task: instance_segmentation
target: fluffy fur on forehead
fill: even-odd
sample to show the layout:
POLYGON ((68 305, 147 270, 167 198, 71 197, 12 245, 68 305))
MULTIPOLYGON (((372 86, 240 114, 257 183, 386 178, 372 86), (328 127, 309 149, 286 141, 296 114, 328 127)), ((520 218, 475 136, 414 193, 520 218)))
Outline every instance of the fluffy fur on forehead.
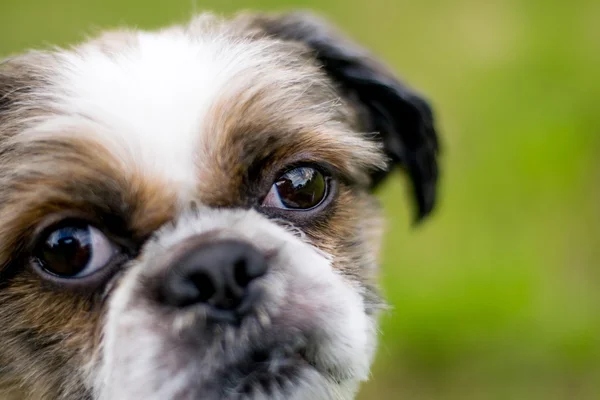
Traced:
POLYGON ((222 171, 222 166, 228 164, 222 157, 237 157, 241 167, 247 167, 242 157, 287 157, 300 153, 306 158, 326 161, 358 180, 366 178, 365 171, 385 166, 379 145, 351 129, 354 116, 301 45, 253 36, 236 30, 233 25, 205 16, 184 27, 172 28, 158 32, 114 32, 72 50, 53 53, 35 70, 42 84, 34 87, 22 100, 23 106, 33 102, 39 108, 51 111, 30 113, 26 130, 22 134, 22 140, 61 135, 85 135, 99 141, 112 152, 123 168, 166 177, 176 184, 182 200, 195 192, 199 171, 222 171), (284 145, 287 154, 275 154, 277 144, 284 145))

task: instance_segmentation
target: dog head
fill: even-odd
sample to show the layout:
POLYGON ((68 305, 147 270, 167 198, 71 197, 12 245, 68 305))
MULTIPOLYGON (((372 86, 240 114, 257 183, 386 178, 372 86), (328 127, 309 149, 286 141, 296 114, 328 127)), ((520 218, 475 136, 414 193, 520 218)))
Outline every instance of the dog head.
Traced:
POLYGON ((9 397, 35 399, 174 399, 353 398, 359 383, 367 378, 376 343, 377 315, 383 304, 377 289, 377 259, 381 227, 378 207, 370 192, 396 164, 404 167, 413 185, 417 220, 427 216, 435 202, 437 141, 431 111, 426 102, 365 51, 336 34, 322 21, 304 14, 282 15, 242 15, 225 21, 206 14, 185 25, 154 32, 114 31, 69 50, 33 52, 6 60, 0 67, 0 392, 9 397))

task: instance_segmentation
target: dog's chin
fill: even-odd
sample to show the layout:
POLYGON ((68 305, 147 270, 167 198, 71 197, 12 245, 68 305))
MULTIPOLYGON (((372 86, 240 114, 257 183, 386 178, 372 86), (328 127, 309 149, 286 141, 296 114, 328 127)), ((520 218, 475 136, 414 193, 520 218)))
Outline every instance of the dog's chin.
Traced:
POLYGON ((328 365, 320 364, 317 357, 311 355, 317 352, 321 355, 328 353, 325 349, 310 348, 305 340, 296 338, 286 342, 262 343, 247 347, 243 351, 239 349, 223 349, 221 360, 216 361, 219 367, 206 368, 205 362, 197 362, 192 368, 188 363, 175 369, 180 372, 161 371, 167 376, 145 377, 148 386, 129 381, 120 388, 110 388, 101 399, 116 398, 143 398, 149 400, 157 400, 167 398, 182 400, 208 400, 212 399, 233 400, 265 400, 286 399, 295 400, 308 399, 312 400, 353 399, 361 379, 356 379, 351 370, 341 365, 335 364, 328 365), (155 390, 150 390, 149 386, 155 386, 155 390), (211 372, 206 374, 208 368, 211 372), (190 371, 200 372, 196 374, 190 371))
POLYGON ((138 392, 133 386, 109 389, 118 399, 133 398, 143 398, 147 400, 162 400, 165 393, 170 393, 167 398, 182 400, 273 400, 277 399, 304 400, 328 400, 333 399, 348 400, 353 399, 359 384, 350 378, 340 380, 330 373, 321 369, 306 357, 303 350, 288 353, 283 348, 274 348, 269 351, 257 348, 214 374, 200 378, 184 373, 185 379, 180 382, 177 374, 163 383, 164 387, 159 387, 155 394, 144 390, 138 392), (173 387, 173 381, 178 381, 177 388, 173 387), (198 381, 203 381, 199 386, 198 381))
POLYGON ((353 385, 352 372, 344 370, 343 366, 327 366, 319 364, 311 355, 320 350, 310 350, 313 346, 307 345, 307 341, 298 336, 286 342, 279 340, 273 343, 263 343, 251 346, 239 355, 230 358, 212 376, 204 377, 205 384, 198 388, 190 381, 190 389, 198 392, 189 398, 204 399, 210 398, 231 400, 236 399, 309 399, 313 400, 328 399, 349 399, 353 397, 357 384, 353 385))
POLYGON ((232 327, 224 327, 221 335, 202 351, 197 341, 188 342, 184 335, 181 340, 193 346, 164 346, 154 357, 143 362, 134 354, 135 362, 117 365, 111 380, 97 398, 102 400, 115 399, 143 398, 147 400, 160 400, 167 398, 182 400, 213 399, 234 400, 308 399, 312 400, 353 399, 362 378, 357 376, 351 365, 346 365, 337 357, 334 349, 323 343, 328 341, 314 332, 291 332, 283 327, 271 327, 271 329, 257 330, 243 338, 239 335, 227 339, 232 327), (196 356, 198 350, 205 356, 196 356))
POLYGON ((225 371, 224 375, 214 382, 222 382, 216 389, 219 393, 219 398, 232 399, 262 399, 305 398, 309 395, 313 398, 333 398, 332 392, 340 392, 336 387, 340 385, 334 378, 318 368, 315 363, 306 358, 306 349, 290 345, 278 347, 274 347, 270 349, 256 348, 225 371))

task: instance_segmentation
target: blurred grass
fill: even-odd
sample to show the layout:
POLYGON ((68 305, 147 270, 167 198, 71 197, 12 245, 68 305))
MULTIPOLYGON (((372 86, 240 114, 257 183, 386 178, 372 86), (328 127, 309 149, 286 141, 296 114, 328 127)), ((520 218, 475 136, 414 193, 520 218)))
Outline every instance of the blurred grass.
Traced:
POLYGON ((194 10, 213 10, 226 13, 240 9, 310 8, 326 15, 348 33, 381 56, 409 82, 428 94, 436 109, 444 143, 443 174, 438 212, 422 226, 410 228, 407 195, 403 178, 391 179, 380 195, 390 220, 382 271, 386 293, 395 309, 383 318, 382 344, 371 382, 362 389, 362 399, 600 399, 600 161, 600 118, 597 104, 600 98, 600 4, 597 0, 550 1, 545 0, 481 2, 474 0, 433 1, 340 0, 283 2, 272 0, 237 1, 143 0, 2 0, 0 7, 0 55, 49 44, 68 44, 102 28, 127 24, 150 28, 187 19, 194 10))

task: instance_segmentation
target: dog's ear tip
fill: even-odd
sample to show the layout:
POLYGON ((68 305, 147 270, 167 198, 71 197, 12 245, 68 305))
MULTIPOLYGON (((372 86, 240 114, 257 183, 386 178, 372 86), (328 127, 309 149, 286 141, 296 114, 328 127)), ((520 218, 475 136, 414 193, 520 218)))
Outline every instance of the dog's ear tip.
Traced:
POLYGON ((439 153, 439 144, 434 131, 430 140, 426 141, 422 148, 413 153, 414 156, 406 166, 412 183, 415 205, 415 219, 417 222, 422 221, 428 217, 432 212, 436 205, 439 176, 439 167, 438 163, 439 153))
POLYGON ((414 220, 415 226, 421 223, 431 215, 435 207, 436 203, 436 191, 433 187, 427 194, 423 194, 418 200, 415 215, 414 220))

